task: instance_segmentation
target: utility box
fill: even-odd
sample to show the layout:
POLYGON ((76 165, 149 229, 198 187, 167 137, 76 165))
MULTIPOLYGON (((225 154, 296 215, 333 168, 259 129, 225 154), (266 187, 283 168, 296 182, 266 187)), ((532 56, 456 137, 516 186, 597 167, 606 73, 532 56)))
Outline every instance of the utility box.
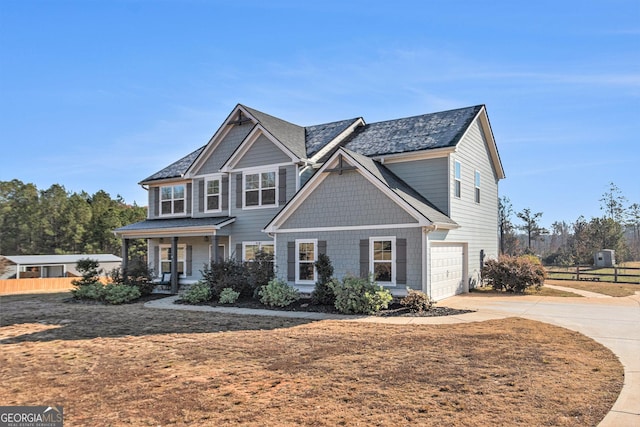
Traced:
POLYGON ((594 254, 594 265, 597 267, 615 267, 615 250, 608 249, 604 249, 599 251, 594 254))

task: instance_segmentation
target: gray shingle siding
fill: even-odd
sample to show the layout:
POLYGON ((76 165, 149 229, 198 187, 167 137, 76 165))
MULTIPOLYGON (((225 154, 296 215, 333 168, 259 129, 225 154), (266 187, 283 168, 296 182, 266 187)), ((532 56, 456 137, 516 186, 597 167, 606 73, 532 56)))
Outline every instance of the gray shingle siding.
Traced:
POLYGON ((295 229, 300 228, 384 224, 417 223, 416 220, 356 171, 350 171, 342 174, 330 173, 316 189, 306 198, 304 202, 280 228, 284 229, 295 229))
POLYGON ((403 229, 364 230, 325 232, 284 233, 278 234, 276 240, 276 265, 281 266, 276 273, 277 277, 289 282, 288 283, 294 286, 294 281, 287 281, 287 242, 293 242, 297 239, 315 239, 326 241, 326 253, 329 257, 334 268, 334 276, 342 279, 345 275, 360 276, 360 240, 378 236, 393 236, 397 239, 406 239, 406 284, 398 285, 391 288, 403 290, 407 287, 418 290, 422 290, 422 251, 421 247, 422 241, 422 232, 420 228, 405 228, 403 229))
POLYGON ((291 158, 278 147, 273 144, 268 138, 263 135, 261 135, 252 145, 249 149, 236 164, 235 168, 243 168, 263 166, 267 165, 291 162, 291 158))
POLYGON ((218 145, 212 154, 199 169, 195 171, 195 175, 205 175, 219 172, 221 167, 229 158, 249 133, 253 127, 249 124, 244 124, 240 126, 232 126, 223 140, 218 145))

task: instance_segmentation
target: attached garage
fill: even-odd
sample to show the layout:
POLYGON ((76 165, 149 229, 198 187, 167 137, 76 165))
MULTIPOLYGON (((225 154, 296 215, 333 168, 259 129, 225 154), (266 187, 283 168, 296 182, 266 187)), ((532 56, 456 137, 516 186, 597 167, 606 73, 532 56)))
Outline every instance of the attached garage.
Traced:
POLYGON ((465 257, 464 244, 442 243, 432 243, 430 253, 430 295, 432 299, 439 300, 466 292, 465 279, 465 257))

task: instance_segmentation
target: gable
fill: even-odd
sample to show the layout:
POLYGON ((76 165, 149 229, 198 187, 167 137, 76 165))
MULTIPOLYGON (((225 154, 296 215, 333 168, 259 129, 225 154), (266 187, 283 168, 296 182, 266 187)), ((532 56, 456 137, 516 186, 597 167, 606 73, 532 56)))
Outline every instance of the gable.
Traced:
POLYGON ((241 144, 253 128, 250 124, 245 123, 240 125, 227 125, 231 127, 217 144, 214 149, 204 154, 208 157, 199 160, 200 166, 193 171, 193 175, 205 175, 219 172, 223 165, 241 144))
POLYGON ((371 183, 358 170, 350 170, 341 174, 322 172, 328 174, 284 222, 278 229, 295 229, 315 227, 335 227, 394 224, 417 224, 417 220, 371 183))
POLYGON ((236 169, 275 164, 288 163, 292 162, 292 158, 288 155, 279 147, 263 134, 259 134, 255 139, 246 142, 247 148, 242 150, 242 146, 237 155, 234 153, 233 157, 229 163, 236 169))

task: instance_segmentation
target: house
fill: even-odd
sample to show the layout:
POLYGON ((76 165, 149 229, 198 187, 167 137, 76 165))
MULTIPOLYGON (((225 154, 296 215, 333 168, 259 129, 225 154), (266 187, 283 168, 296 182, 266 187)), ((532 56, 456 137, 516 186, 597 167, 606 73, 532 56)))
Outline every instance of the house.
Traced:
POLYGON ((112 254, 70 254, 68 255, 24 255, 0 256, 8 261, 8 265, 7 269, 0 279, 19 278, 46 278, 69 277, 78 277, 82 274, 76 269, 76 265, 79 260, 89 258, 99 261, 99 267, 104 272, 108 272, 121 266, 122 259, 112 254))
POLYGON ((258 249, 274 253, 276 275, 303 291, 311 291, 316 280, 315 262, 319 253, 327 253, 333 264, 336 276, 373 274, 379 284, 402 296, 408 287, 425 291, 436 300, 466 291, 479 281, 482 259, 498 255, 498 183, 504 173, 484 105, 368 124, 360 117, 306 127, 298 126, 240 104, 236 106, 207 144, 140 182, 149 191, 148 219, 114 230, 123 240, 123 254, 130 239, 147 238, 152 266, 159 273, 168 273, 174 293, 180 284, 199 280, 201 268, 211 260, 233 256, 249 262, 258 249))

